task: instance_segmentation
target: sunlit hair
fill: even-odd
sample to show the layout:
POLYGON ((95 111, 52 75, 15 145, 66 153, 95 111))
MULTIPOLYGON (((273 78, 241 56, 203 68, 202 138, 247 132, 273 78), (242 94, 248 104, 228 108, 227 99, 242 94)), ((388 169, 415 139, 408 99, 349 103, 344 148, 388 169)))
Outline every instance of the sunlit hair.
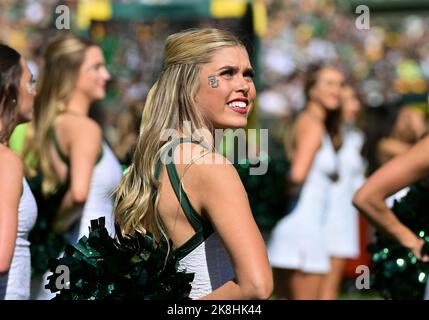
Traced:
POLYGON ((160 138, 162 133, 169 129, 174 129, 188 137, 192 136, 191 128, 182 125, 185 121, 189 121, 194 129, 205 128, 212 129, 210 123, 204 119, 196 105, 195 99, 200 83, 199 77, 202 65, 210 62, 213 56, 218 50, 228 47, 243 47, 242 43, 230 33, 216 29, 192 29, 169 36, 165 42, 164 67, 157 80, 149 92, 143 111, 139 137, 131 166, 123 178, 118 188, 115 206, 115 218, 123 234, 144 233, 148 231, 152 233, 157 241, 167 237, 160 221, 159 215, 156 209, 159 198, 158 194, 153 205, 152 196, 152 190, 160 187, 155 175, 155 168, 162 148, 167 143, 160 138))
POLYGON ((0 43, 0 119, 1 123, 0 136, 0 143, 5 143, 8 139, 17 123, 17 117, 19 109, 19 95, 20 81, 23 71, 20 61, 21 56, 18 52, 6 45, 0 43))
POLYGON ((60 180, 55 170, 53 170, 53 164, 49 152, 50 131, 54 129, 54 123, 58 115, 64 111, 74 88, 77 80, 80 68, 84 60, 86 50, 94 44, 86 40, 82 39, 70 34, 65 36, 59 37, 54 39, 48 44, 44 53, 44 64, 42 68, 38 79, 37 92, 34 104, 34 116, 27 133, 24 151, 24 157, 32 160, 28 162, 27 170, 27 174, 33 177, 39 169, 43 176, 42 191, 45 194, 50 194, 55 192, 60 180))

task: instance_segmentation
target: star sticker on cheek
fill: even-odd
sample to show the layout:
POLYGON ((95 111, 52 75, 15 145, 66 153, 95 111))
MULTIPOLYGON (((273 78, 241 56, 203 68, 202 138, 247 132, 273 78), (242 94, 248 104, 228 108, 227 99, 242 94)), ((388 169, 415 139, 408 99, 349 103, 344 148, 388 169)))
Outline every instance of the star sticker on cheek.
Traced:
POLYGON ((219 85, 219 81, 216 77, 215 75, 211 75, 209 76, 208 77, 208 84, 213 88, 217 88, 219 85))

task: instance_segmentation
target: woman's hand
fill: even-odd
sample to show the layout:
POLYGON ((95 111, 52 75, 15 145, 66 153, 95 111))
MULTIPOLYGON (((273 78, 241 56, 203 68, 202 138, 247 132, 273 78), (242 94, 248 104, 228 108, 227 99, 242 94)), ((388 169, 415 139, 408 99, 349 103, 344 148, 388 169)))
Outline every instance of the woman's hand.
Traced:
POLYGON ((429 257, 427 254, 423 254, 422 251, 423 246, 425 242, 424 241, 422 238, 417 238, 415 243, 416 244, 409 248, 417 258, 417 259, 422 261, 423 262, 429 262, 429 257))

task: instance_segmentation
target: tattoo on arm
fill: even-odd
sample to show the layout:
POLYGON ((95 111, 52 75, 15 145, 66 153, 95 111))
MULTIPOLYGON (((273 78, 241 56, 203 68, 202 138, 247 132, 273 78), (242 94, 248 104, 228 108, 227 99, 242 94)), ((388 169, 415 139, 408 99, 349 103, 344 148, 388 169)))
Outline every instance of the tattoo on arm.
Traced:
POLYGON ((208 84, 213 88, 217 88, 219 85, 219 81, 216 77, 215 75, 211 75, 209 76, 208 77, 208 84))

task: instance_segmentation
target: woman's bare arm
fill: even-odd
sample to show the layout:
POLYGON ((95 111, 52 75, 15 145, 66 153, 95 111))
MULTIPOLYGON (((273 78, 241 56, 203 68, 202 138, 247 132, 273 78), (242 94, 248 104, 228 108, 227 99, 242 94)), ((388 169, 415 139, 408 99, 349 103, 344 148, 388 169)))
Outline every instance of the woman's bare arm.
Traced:
MULTIPOLYGON (((226 159, 219 155, 215 155, 215 164, 193 164, 186 175, 195 180, 189 188, 192 198, 198 201, 197 207, 201 207, 203 211, 210 221, 218 234, 231 258, 235 273, 236 279, 228 282, 208 295, 203 299, 267 299, 272 291, 273 284, 271 268, 269 264, 265 245, 259 230, 254 220, 245 190, 235 169, 226 159), (199 186, 199 191, 194 187, 199 186)), ((203 160, 212 156, 208 154, 203 160)))
POLYGON ((304 114, 298 120, 295 131, 296 143, 296 147, 293 153, 292 160, 290 178, 290 182, 296 185, 301 185, 304 183, 312 164, 318 149, 320 147, 324 130, 323 124, 311 117, 304 114))
MULTIPOLYGON (((429 136, 419 142, 406 153, 395 158, 375 172, 359 190, 354 196, 353 203, 366 217, 370 221, 378 228, 395 239, 405 247, 411 249, 416 256, 421 258, 420 253, 423 244, 423 240, 416 235, 407 227, 400 222, 385 203, 385 199, 398 191, 422 178, 429 173, 429 136)), ((427 256, 423 260, 429 260, 427 256)))
POLYGON ((16 241, 18 224, 18 213, 19 203, 22 191, 23 169, 23 165, 18 156, 11 151, 2 146, 1 145, 0 156, 0 240, 0 274, 5 273, 9 270, 13 256, 16 241))
POLYGON ((75 118, 75 122, 73 126, 69 126, 69 152, 71 181, 70 188, 64 197, 61 206, 54 223, 54 230, 57 232, 65 232, 79 217, 75 215, 80 212, 80 209, 86 201, 88 196, 92 174, 95 165, 98 157, 101 151, 101 146, 102 136, 100 127, 92 120, 87 118, 75 118))

